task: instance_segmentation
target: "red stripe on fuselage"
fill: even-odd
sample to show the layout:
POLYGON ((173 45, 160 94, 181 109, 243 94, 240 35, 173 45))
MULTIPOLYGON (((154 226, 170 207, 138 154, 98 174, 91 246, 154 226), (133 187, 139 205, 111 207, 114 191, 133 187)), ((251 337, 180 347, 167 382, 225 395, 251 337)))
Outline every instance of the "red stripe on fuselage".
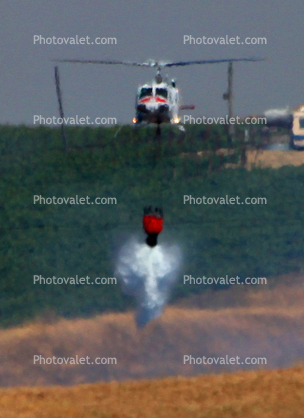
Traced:
POLYGON ((159 102, 163 103, 167 103, 167 100, 164 99, 159 97, 156 97, 156 101, 159 102))
POLYGON ((151 102, 151 101, 163 103, 167 103, 167 100, 159 97, 157 95, 156 97, 150 96, 152 97, 147 97, 140 100, 139 99, 139 103, 144 103, 151 102))
POLYGON ((151 99, 151 97, 149 97, 139 100, 139 103, 145 103, 150 101, 151 99))

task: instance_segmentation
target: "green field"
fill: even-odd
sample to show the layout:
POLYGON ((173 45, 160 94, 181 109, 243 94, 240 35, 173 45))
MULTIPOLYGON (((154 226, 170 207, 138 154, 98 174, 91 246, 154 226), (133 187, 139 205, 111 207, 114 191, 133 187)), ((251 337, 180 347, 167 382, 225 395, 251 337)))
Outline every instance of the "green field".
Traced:
POLYGON ((279 169, 254 169, 248 172, 243 168, 224 168, 225 164, 238 161, 242 150, 236 145, 232 155, 224 157, 214 154, 216 149, 227 146, 224 132, 219 128, 190 127, 186 135, 166 129, 160 140, 155 139, 153 129, 146 129, 135 133, 127 126, 114 138, 115 128, 68 128, 70 152, 64 153, 59 129, 1 126, 0 131, 1 202, 0 207, 1 224, 0 326, 7 327, 37 316, 60 315, 67 317, 88 316, 108 310, 122 311, 133 305, 133 300, 122 294, 119 286, 107 286, 33 285, 33 275, 65 277, 73 276, 114 277, 115 255, 124 241, 135 235, 144 241, 141 224, 143 207, 148 204, 162 204, 165 216, 164 231, 160 237, 160 242, 177 243, 183 250, 183 263, 179 279, 172 296, 173 300, 207 288, 182 285, 182 274, 190 274, 195 277, 230 275, 267 277, 300 270, 303 265, 304 248, 303 229, 303 195, 304 167, 283 167, 279 169), (116 197, 117 205, 33 205, 33 195, 65 197, 84 196, 116 197), (232 197, 267 197, 267 205, 183 205, 183 195, 219 197, 228 195, 232 197), (198 158, 194 153, 201 150, 209 150, 207 158, 198 158))

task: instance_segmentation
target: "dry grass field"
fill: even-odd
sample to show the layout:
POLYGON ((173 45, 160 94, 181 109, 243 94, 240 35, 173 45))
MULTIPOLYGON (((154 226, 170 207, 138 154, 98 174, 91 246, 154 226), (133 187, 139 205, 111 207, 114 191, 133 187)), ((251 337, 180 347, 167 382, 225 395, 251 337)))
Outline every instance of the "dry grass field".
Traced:
MULTIPOLYGON (((267 168, 279 168, 286 165, 299 166, 304 164, 304 152, 293 150, 286 151, 276 150, 248 150, 246 153, 246 168, 249 170, 254 167, 267 168)), ((196 160, 198 160, 203 157, 210 155, 210 151, 200 151, 196 153, 185 153, 181 154, 182 158, 190 158, 196 160)), ((226 155, 230 152, 226 149, 219 149, 217 152, 218 155, 226 155)), ((241 164, 226 163, 226 168, 236 168, 241 164)))
POLYGON ((262 367, 268 369, 289 367, 304 360, 304 296, 303 275, 299 274, 278 278, 280 284, 273 288, 269 285, 265 286, 231 288, 227 290, 202 294, 185 299, 178 304, 169 306, 161 317, 151 322, 142 330, 137 330, 134 323, 133 312, 125 313, 111 313, 97 316, 93 318, 72 320, 60 319, 49 322, 37 321, 23 326, 0 331, 0 387, 17 386, 73 385, 103 381, 134 379, 159 378, 172 375, 194 376, 199 374, 235 372, 243 368, 256 369, 262 366, 250 365, 213 365, 183 364, 183 356, 206 357, 265 357, 268 363, 262 367), (94 360, 96 357, 117 358, 117 364, 92 365, 72 364, 33 364, 34 355, 40 355, 45 358, 52 357, 89 357, 94 360))
POLYGON ((281 370, 241 372, 233 374, 210 375, 191 378, 176 377, 157 380, 117 383, 117 382, 82 385, 69 388, 57 387, 45 388, 41 387, 31 388, 5 389, 0 391, 0 417, 6 418, 158 418, 304 418, 304 367, 295 367, 290 369, 281 370))
POLYGON ((288 165, 298 166, 304 164, 304 153, 300 151, 292 150, 288 151, 272 150, 262 150, 258 152, 254 151, 247 151, 247 168, 251 168, 253 166, 264 168, 268 167, 277 168, 288 165))
POLYGON ((282 276, 276 279, 278 286, 272 287, 271 280, 268 287, 245 288, 241 287, 193 296, 168 307, 163 316, 152 322, 143 330, 136 330, 132 313, 100 315, 90 319, 38 321, 16 328, 0 331, 0 351, 1 355, 0 372, 0 418, 239 418, 304 418, 304 361, 304 297, 303 274, 282 276), (265 371, 258 366, 251 366, 252 370, 240 371, 235 365, 225 366, 183 365, 183 354, 190 354, 195 357, 210 356, 265 356, 268 362, 265 371), (117 365, 33 365, 33 357, 37 353, 45 357, 100 356, 117 358, 117 365))

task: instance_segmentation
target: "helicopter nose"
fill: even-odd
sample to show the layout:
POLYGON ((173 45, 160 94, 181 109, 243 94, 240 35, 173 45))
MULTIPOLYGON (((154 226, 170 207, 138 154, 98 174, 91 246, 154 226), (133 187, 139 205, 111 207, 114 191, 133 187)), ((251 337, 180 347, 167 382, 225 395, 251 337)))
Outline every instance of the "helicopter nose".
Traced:
POLYGON ((158 104, 155 102, 151 102, 146 105, 146 106, 149 111, 153 111, 158 109, 158 104))
POLYGON ((147 109, 145 104, 140 104, 137 106, 137 110, 140 112, 144 113, 148 110, 147 109))
POLYGON ((170 107, 166 104, 164 105, 159 106, 159 112, 162 113, 167 112, 169 108, 170 107))

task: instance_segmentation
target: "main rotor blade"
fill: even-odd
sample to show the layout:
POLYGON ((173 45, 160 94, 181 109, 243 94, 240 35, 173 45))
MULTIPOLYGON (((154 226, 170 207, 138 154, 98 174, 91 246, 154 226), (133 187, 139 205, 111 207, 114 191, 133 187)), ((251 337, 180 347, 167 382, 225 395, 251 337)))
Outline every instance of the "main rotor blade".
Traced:
POLYGON ((154 61, 150 61, 141 63, 135 62, 120 61, 112 60, 93 60, 73 59, 63 59, 59 60, 55 60, 53 61, 60 62, 78 63, 87 64, 107 64, 118 65, 118 64, 130 66, 134 66, 151 67, 157 66, 158 65, 154 61))
POLYGON ((209 64, 229 62, 234 62, 245 61, 249 62, 264 61, 264 58, 231 58, 229 59, 224 59, 202 60, 189 61, 171 62, 165 62, 161 61, 159 62, 152 60, 148 60, 145 62, 134 62, 111 60, 95 60, 73 59, 66 59, 54 60, 52 61, 61 62, 75 63, 88 64, 100 64, 123 65, 129 66, 150 67, 157 67, 159 70, 164 67, 182 66, 198 64, 209 64))
POLYGON ((234 58, 230 59, 223 59, 205 60, 185 61, 184 61, 169 63, 162 64, 161 66, 167 67, 178 66, 182 66, 198 64, 212 64, 216 63, 233 62, 245 61, 250 62, 263 61, 266 59, 262 58, 234 58))

